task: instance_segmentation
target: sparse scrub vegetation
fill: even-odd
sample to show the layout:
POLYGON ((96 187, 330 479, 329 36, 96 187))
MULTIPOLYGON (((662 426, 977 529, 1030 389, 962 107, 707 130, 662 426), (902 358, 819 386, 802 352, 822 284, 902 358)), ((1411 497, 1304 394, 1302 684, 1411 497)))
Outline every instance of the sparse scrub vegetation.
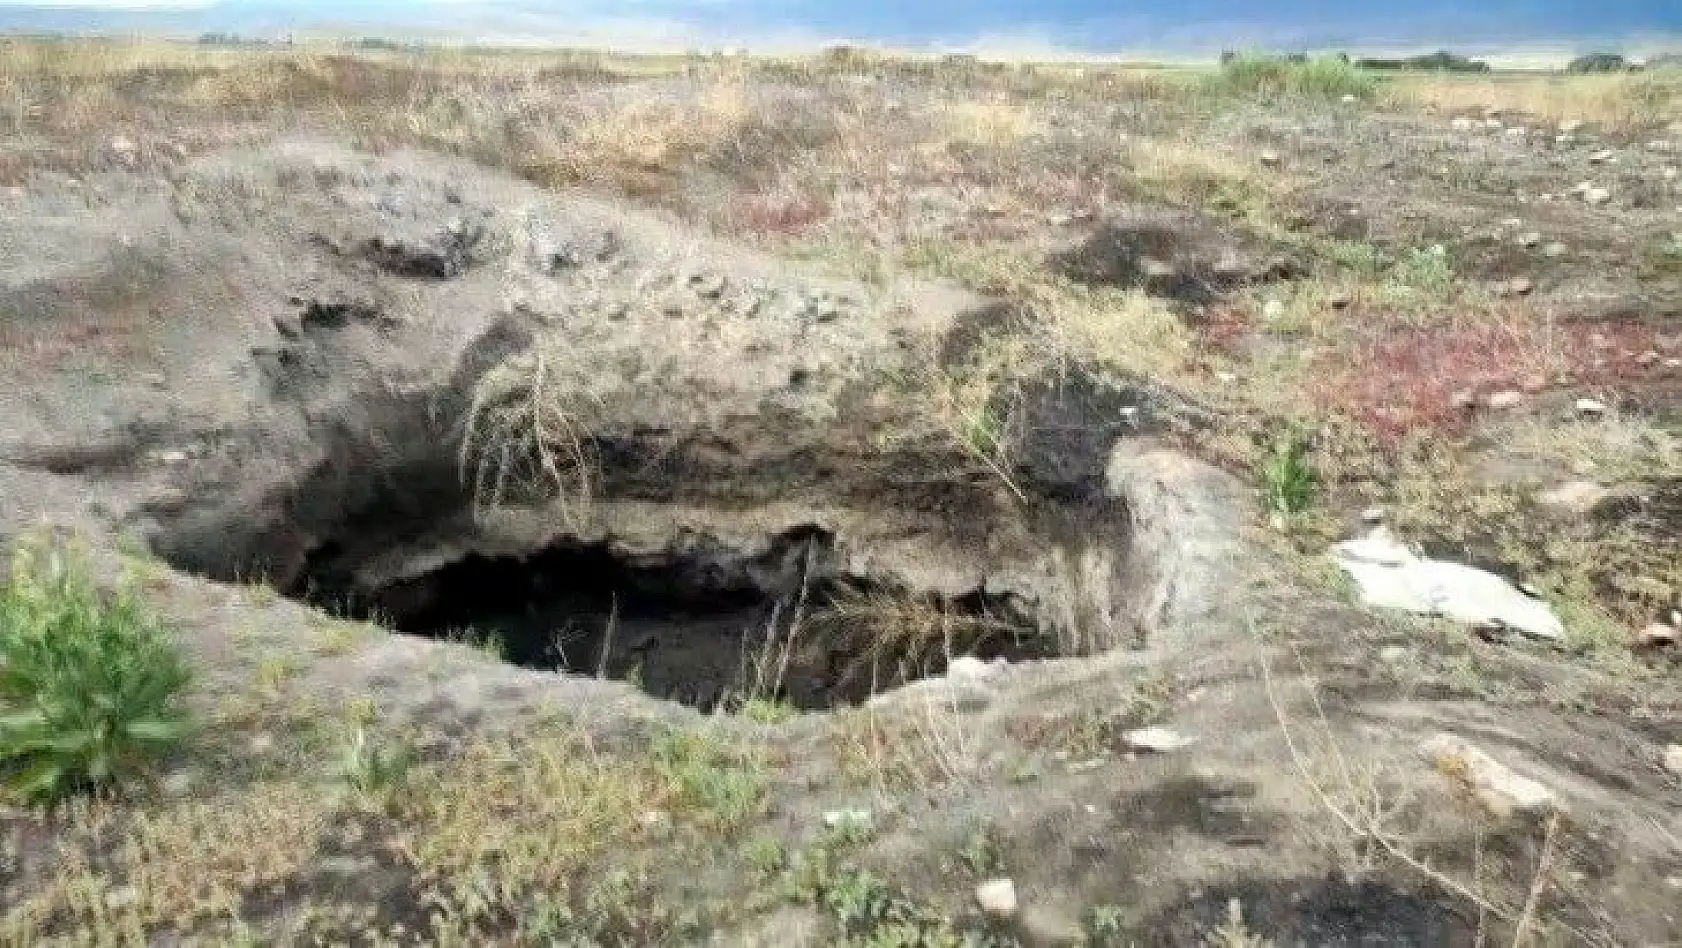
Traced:
POLYGON ((1275 99, 1324 100, 1335 101, 1348 94, 1363 98, 1373 95, 1377 85, 1373 77, 1344 58, 1326 55, 1297 62, 1287 58, 1258 54, 1242 54, 1223 63, 1215 80, 1216 88, 1225 93, 1275 99))
POLYGON ((17 543, 9 576, 0 592, 0 773, 8 789, 31 802, 54 804, 79 791, 115 789, 144 772, 147 765, 179 744, 186 735, 187 721, 179 699, 191 676, 166 627, 135 589, 126 585, 111 595, 98 588, 81 549, 41 533, 17 543))

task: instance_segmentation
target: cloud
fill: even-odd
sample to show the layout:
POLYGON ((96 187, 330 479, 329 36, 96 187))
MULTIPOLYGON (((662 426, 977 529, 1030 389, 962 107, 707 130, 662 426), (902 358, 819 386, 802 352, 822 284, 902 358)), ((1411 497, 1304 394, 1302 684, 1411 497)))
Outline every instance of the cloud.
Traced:
POLYGON ((67 10, 83 9, 88 10, 147 11, 196 10, 208 9, 217 5, 218 0, 0 0, 0 6, 47 8, 67 10))

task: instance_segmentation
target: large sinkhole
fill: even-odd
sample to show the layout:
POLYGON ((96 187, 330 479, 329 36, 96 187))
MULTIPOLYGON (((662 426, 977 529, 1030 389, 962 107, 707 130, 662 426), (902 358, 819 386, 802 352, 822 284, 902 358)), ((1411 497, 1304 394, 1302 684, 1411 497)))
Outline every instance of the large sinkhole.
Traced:
POLYGON ((783 702, 808 711, 858 702, 916 679, 943 674, 952 657, 1019 660, 1051 656, 1056 643, 1013 603, 976 592, 954 598, 836 574, 833 538, 819 530, 803 530, 777 537, 769 550, 742 556, 726 550, 632 557, 597 543, 559 542, 523 558, 470 555, 423 575, 368 590, 332 564, 343 556, 336 543, 318 549, 288 594, 339 614, 377 620, 402 633, 472 643, 518 665, 629 681, 655 696, 710 710, 736 710, 750 700, 783 702))

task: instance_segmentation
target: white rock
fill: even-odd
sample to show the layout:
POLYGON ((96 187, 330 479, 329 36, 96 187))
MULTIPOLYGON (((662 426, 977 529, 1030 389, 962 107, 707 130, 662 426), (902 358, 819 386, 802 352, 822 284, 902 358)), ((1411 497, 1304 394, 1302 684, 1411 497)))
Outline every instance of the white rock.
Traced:
POLYGON ((1502 129, 1504 123, 1497 117, 1492 116, 1484 119, 1484 124, 1485 128, 1492 130, 1502 129))
POLYGON ((1480 803, 1497 816, 1506 817, 1516 813, 1539 813, 1559 808, 1559 802, 1554 792, 1539 782, 1519 774, 1478 748, 1453 734, 1440 733, 1423 743, 1421 749, 1442 771, 1464 781, 1470 787, 1480 803))
POLYGON ((1505 134, 1509 137, 1517 139, 1527 138, 1529 130, 1522 126, 1514 126, 1506 129, 1505 134))
POLYGON ((1380 659, 1385 662, 1394 664, 1404 660, 1408 657, 1409 651, 1405 646, 1397 645, 1391 645, 1381 649, 1378 654, 1380 659))
POLYGON ((1270 323, 1280 321, 1285 316, 1285 307, 1282 301, 1275 299, 1265 301, 1262 311, 1263 320, 1270 323))
POLYGON ((1586 192, 1594 186, 1592 181, 1579 181, 1565 193, 1574 196, 1579 196, 1586 192))
POLYGON ((1615 158, 1615 152, 1610 149, 1603 149, 1593 153, 1588 156, 1588 161, 1593 164, 1599 164, 1611 161, 1615 158))
POLYGON ((1397 540, 1386 527, 1377 527, 1363 537, 1333 545, 1331 559, 1356 581, 1364 602, 1371 606, 1403 610, 1420 615, 1443 616, 1470 625, 1508 627, 1537 638, 1554 640, 1564 636, 1562 623, 1547 604, 1527 596, 1500 577, 1478 568, 1418 556, 1397 540))
POLYGON ((1127 746, 1135 750, 1157 753, 1168 753, 1182 749, 1196 743, 1196 739, 1181 734, 1171 729, 1160 727, 1147 727, 1128 731, 1122 737, 1127 746))
POLYGON ((1486 405, 1492 409, 1505 410, 1516 408, 1524 402, 1523 392, 1508 389, 1492 393, 1486 398, 1486 405))
POLYGON ((1341 97, 1340 101, 1345 104, 1352 104, 1358 102, 1358 97, 1353 94, 1345 94, 1341 97))
POLYGON ((1564 119, 1559 124, 1558 129, 1561 134, 1570 135, 1580 130, 1584 124, 1581 120, 1575 119, 1564 119))
POLYGON ((1543 255, 1550 258, 1557 258, 1566 254, 1569 251, 1565 244, 1558 242, 1552 242, 1543 247, 1543 255))
POLYGON ((128 885, 111 889, 104 895, 104 901, 107 907, 113 910, 120 910, 130 907, 140 899, 140 891, 136 886, 128 885))
POLYGON ((966 655, 954 659, 949 663, 946 674, 948 678, 971 680, 985 680, 995 675, 1003 665, 1004 661, 987 662, 973 656, 966 655))
POLYGON ((1594 206, 1604 205, 1611 200, 1611 193, 1609 189, 1602 187, 1592 187, 1582 192, 1582 198, 1585 203, 1594 206))
POLYGON ((1019 909, 1016 890, 1013 880, 1006 878, 988 880, 978 885, 975 890, 976 902, 986 916, 996 921, 1008 921, 1014 919, 1019 909))
POLYGON ((1276 167, 1282 164, 1282 156, 1277 152, 1270 149, 1259 152, 1258 159, 1261 164, 1268 167, 1276 167))
POLYGON ((1537 499, 1544 505, 1565 510, 1579 514, 1586 514, 1591 510, 1611 492, 1607 488, 1593 481, 1587 480, 1575 480, 1540 494, 1537 499))
POLYGON ((1682 636, 1682 631, 1670 624, 1655 622, 1646 626, 1637 636, 1637 645, 1646 648, 1655 648, 1675 645, 1682 636))
POLYGON ((1471 118, 1462 116, 1452 119, 1450 123, 1451 127, 1458 131, 1468 131, 1474 128, 1475 123, 1471 118))
POLYGON ((1382 524, 1386 517, 1386 511, 1381 507, 1374 506, 1367 508, 1361 513, 1360 517, 1363 523, 1374 526, 1382 524))
POLYGON ((1540 232, 1530 231, 1521 235, 1516 239, 1519 245, 1526 248, 1533 248, 1542 244, 1543 236, 1540 232))
POLYGON ((1584 397, 1576 400, 1574 404, 1574 410, 1581 416, 1596 418, 1606 415, 1609 410, 1605 404, 1595 399, 1584 397))
POLYGON ((872 813, 869 809, 856 808, 850 809, 825 811, 823 821, 826 828, 834 829, 843 827, 854 828, 869 828, 872 823, 872 813))
POLYGON ((1664 756, 1664 763, 1667 770, 1676 775, 1682 776, 1682 745, 1673 744, 1667 747, 1664 756))

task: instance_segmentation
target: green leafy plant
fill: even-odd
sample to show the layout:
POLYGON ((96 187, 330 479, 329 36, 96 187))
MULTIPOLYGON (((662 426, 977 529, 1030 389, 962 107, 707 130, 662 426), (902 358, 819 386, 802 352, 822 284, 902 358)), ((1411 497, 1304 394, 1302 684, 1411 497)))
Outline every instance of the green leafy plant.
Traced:
POLYGON ((1309 460, 1310 441, 1299 431, 1293 429, 1276 440, 1261 470, 1269 509, 1278 515, 1289 516, 1305 512, 1312 502, 1318 480, 1309 460))
POLYGON ((109 596, 96 585, 80 548, 41 534, 22 539, 15 549, 10 577, 0 591, 0 779, 10 791, 33 803, 52 805, 77 792, 109 790, 178 744, 186 735, 188 724, 178 698, 191 677, 166 628, 130 583, 109 596))
POLYGON ((1336 100, 1348 94, 1365 99, 1376 90, 1377 80, 1370 73, 1337 56, 1294 59, 1276 56, 1248 54, 1231 58, 1223 64, 1213 83, 1216 92, 1270 99, 1288 98, 1310 100, 1336 100))

